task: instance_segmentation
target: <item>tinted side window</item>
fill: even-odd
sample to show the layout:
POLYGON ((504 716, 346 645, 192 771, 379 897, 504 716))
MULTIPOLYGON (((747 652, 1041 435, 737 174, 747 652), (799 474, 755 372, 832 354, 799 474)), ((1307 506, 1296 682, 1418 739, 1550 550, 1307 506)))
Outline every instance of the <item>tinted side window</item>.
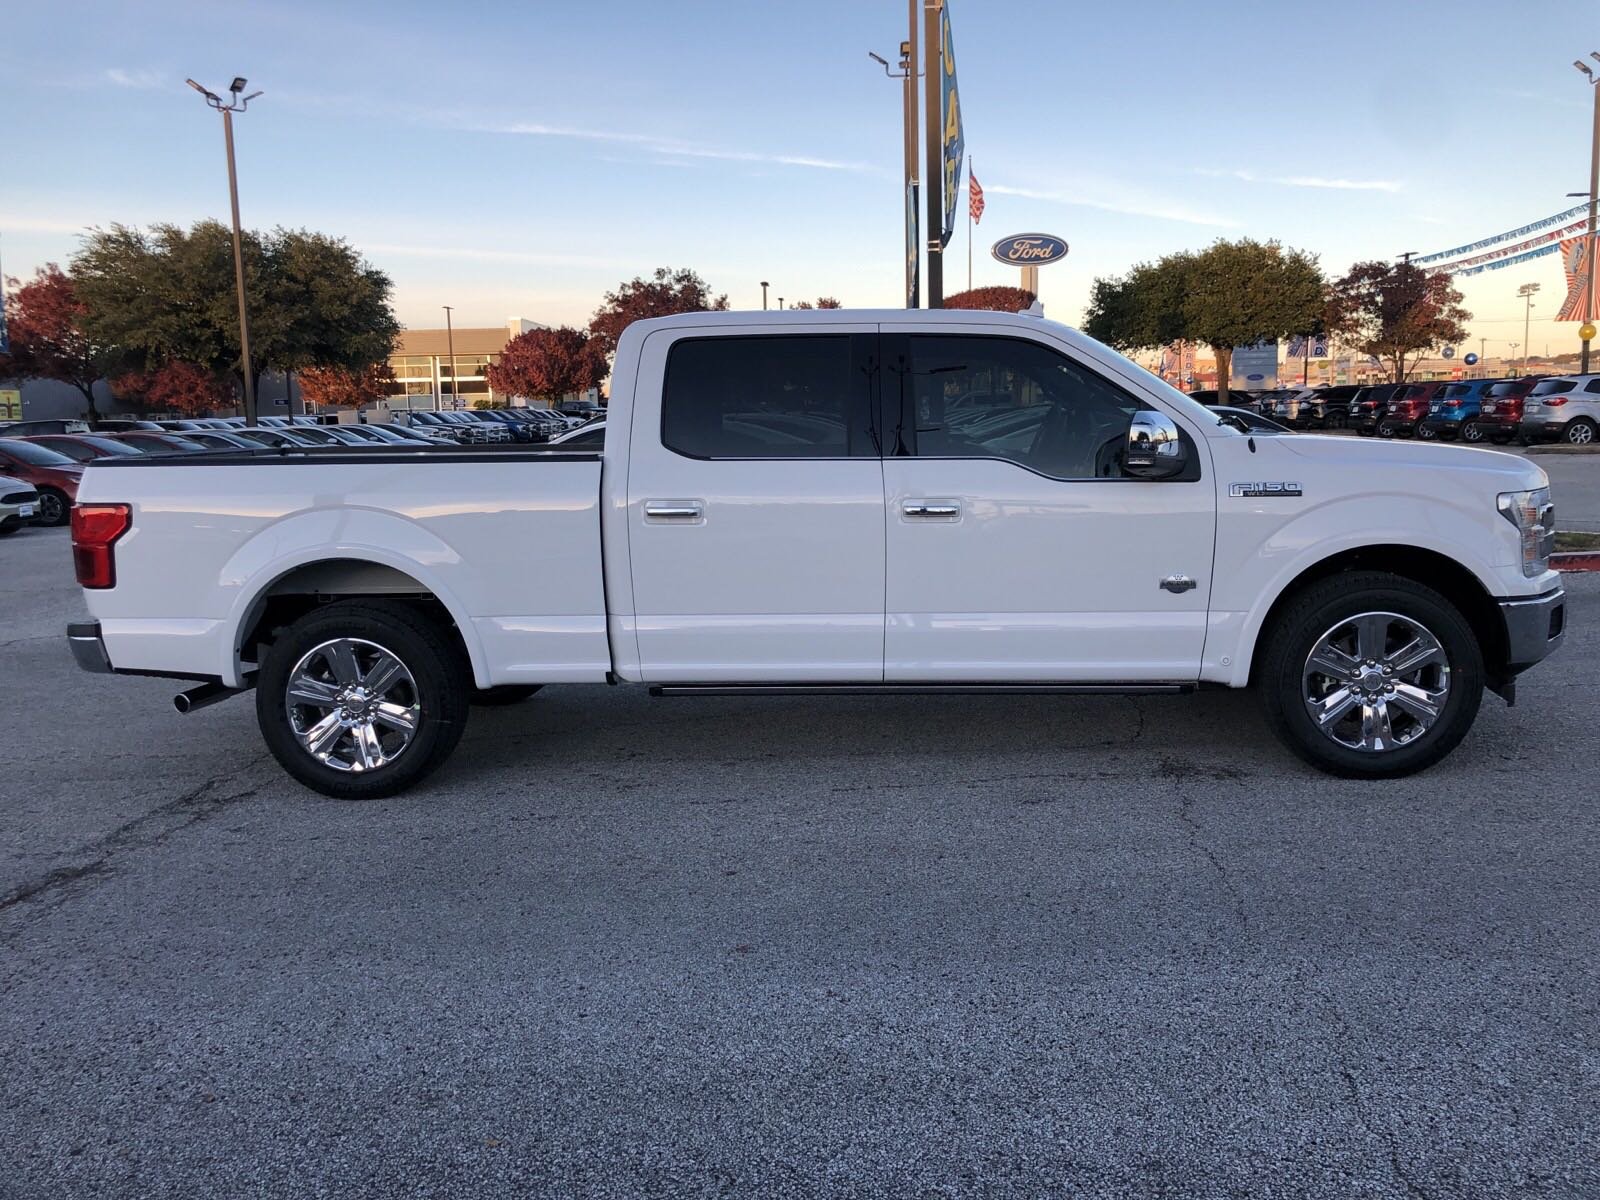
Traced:
POLYGON ((797 336, 730 336, 679 341, 669 350, 663 396, 662 436, 665 447, 694 458, 720 459, 842 457, 877 452, 851 431, 865 405, 867 374, 852 365, 852 335, 821 334, 797 336))
POLYGON ((1022 339, 978 336, 911 335, 901 386, 909 401, 908 416, 914 421, 915 453, 923 457, 969 457, 1006 459, 1053 478, 1066 479, 1121 477, 1120 457, 1132 414, 1145 406, 1095 373, 1046 346, 1022 339))
POLYGON ((1600 393, 1600 376, 1589 381, 1584 390, 1589 393, 1600 393))

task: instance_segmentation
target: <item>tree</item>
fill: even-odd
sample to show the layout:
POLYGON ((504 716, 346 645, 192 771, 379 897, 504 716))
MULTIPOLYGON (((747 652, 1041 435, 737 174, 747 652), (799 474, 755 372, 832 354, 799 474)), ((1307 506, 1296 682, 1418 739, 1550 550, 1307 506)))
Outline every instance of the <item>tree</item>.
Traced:
MULTIPOLYGON (((242 371, 231 233, 216 221, 202 221, 187 230, 169 224, 153 225, 148 232, 119 225, 91 232, 72 265, 85 310, 84 323, 90 334, 106 344, 124 346, 143 366, 182 360, 219 372, 242 371)), ((342 240, 304 231, 277 229, 266 235, 248 232, 241 238, 253 360, 247 367, 255 380, 267 369, 298 370, 313 366, 336 366, 358 371, 387 358, 400 328, 389 305, 389 277, 367 264, 342 240)))
POLYGON ((1408 263, 1394 264, 1378 261, 1355 263, 1350 272, 1333 285, 1329 320, 1347 336, 1361 352, 1387 361, 1392 366, 1395 383, 1405 382, 1408 370, 1407 359, 1465 340, 1471 315, 1461 306, 1462 296, 1445 273, 1431 273, 1408 263))
POLYGON ((943 298, 943 306, 950 309, 985 310, 1008 312, 1020 312, 1031 306, 1037 298, 1034 293, 1016 287, 993 285, 954 293, 943 298))
POLYGON ((707 283, 690 269, 658 268, 650 280, 639 276, 605 295, 589 326, 589 334, 598 341, 600 352, 605 359, 615 355, 618 340, 628 325, 638 320, 696 311, 725 311, 728 307, 726 295, 713 296, 707 283))
POLYGON ((488 367, 486 376, 493 390, 503 394, 555 400, 599 386, 608 372, 598 337, 572 327, 554 329, 534 329, 519 334, 508 341, 499 359, 488 367))
POLYGON ((1327 287, 1314 255, 1244 238, 1237 242, 1219 241, 1199 253, 1181 252, 1135 266, 1125 278, 1095 279, 1082 329, 1088 335, 1123 350, 1148 349, 1180 340, 1208 345, 1216 357, 1219 389, 1228 387, 1233 347, 1316 330, 1327 317, 1327 287))
POLYGON ((92 387, 96 380, 110 373, 124 359, 124 350, 115 342, 97 338, 87 325, 86 309, 75 282, 52 263, 40 268, 32 280, 21 286, 12 278, 6 303, 6 320, 10 342, 10 354, 0 357, 0 377, 23 379, 47 379, 67 383, 77 388, 85 398, 89 422, 99 420, 92 387))
POLYGON ((370 403, 380 402, 393 393, 397 385, 387 361, 383 360, 358 369, 339 366, 312 366, 302 368, 297 374, 303 400, 317 405, 340 408, 355 408, 370 403))
POLYGON ((843 305, 834 297, 819 297, 815 304, 805 301, 798 301, 791 305, 792 308, 809 310, 814 309, 840 309, 843 305))

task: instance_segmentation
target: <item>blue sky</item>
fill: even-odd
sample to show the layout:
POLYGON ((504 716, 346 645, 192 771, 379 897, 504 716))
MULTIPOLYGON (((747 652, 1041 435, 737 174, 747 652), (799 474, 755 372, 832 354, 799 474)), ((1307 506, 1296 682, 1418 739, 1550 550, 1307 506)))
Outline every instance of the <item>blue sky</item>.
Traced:
MULTIPOLYGON (((0 200, 0 247, 7 275, 69 257, 83 226, 226 217, 220 122, 182 82, 187 74, 220 91, 235 73, 266 93, 237 124, 242 201, 246 224, 304 226, 344 236, 395 278, 398 315, 410 326, 439 325, 447 302, 461 324, 498 324, 511 314, 547 322, 583 322, 607 287, 659 265, 694 266, 737 307, 759 306, 761 278, 788 299, 835 294, 849 307, 892 306, 901 298, 900 92, 865 55, 870 48, 892 59, 903 32, 905 0, 456 3, 142 0, 136 4, 19 1, 6 7, 0 65, 8 153, 0 200)), ((1361 258, 1448 249, 1565 209, 1564 193, 1586 187, 1590 98, 1570 60, 1600 46, 1600 33, 1565 33, 1577 9, 1548 0, 1343 4, 1335 17, 1238 0, 1081 5, 1052 0, 951 0, 968 146, 990 203, 979 232, 974 282, 1011 282, 1015 272, 987 258, 984 248, 1002 234, 1043 229, 1071 242, 1069 260, 1041 272, 1049 315, 1077 321, 1093 276, 1222 236, 1274 237, 1317 253, 1332 274, 1361 258)), ((1549 322, 1563 289, 1555 256, 1462 281, 1491 355, 1522 334, 1518 284, 1540 281, 1533 348, 1575 346, 1575 327, 1549 322)), ((966 285, 965 225, 952 248, 948 287, 966 285)))

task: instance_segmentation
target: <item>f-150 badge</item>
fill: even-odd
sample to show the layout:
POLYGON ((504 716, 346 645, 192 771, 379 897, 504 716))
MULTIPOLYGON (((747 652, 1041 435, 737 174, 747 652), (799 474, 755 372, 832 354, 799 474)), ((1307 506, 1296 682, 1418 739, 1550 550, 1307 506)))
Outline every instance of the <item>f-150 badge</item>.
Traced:
POLYGON ((1234 498, 1298 497, 1302 495, 1301 483, 1296 482, 1272 482, 1247 482, 1230 484, 1229 495, 1234 498))

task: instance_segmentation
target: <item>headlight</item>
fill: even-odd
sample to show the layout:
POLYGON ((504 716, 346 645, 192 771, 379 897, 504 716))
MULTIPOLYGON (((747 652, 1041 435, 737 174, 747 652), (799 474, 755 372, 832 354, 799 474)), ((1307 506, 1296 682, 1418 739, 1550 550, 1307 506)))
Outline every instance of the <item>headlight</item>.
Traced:
POLYGON ((1546 486, 1539 489, 1502 493, 1497 497, 1497 509, 1519 531, 1522 554, 1522 569, 1525 576, 1534 577, 1547 571, 1554 541, 1554 510, 1550 489, 1546 486))

